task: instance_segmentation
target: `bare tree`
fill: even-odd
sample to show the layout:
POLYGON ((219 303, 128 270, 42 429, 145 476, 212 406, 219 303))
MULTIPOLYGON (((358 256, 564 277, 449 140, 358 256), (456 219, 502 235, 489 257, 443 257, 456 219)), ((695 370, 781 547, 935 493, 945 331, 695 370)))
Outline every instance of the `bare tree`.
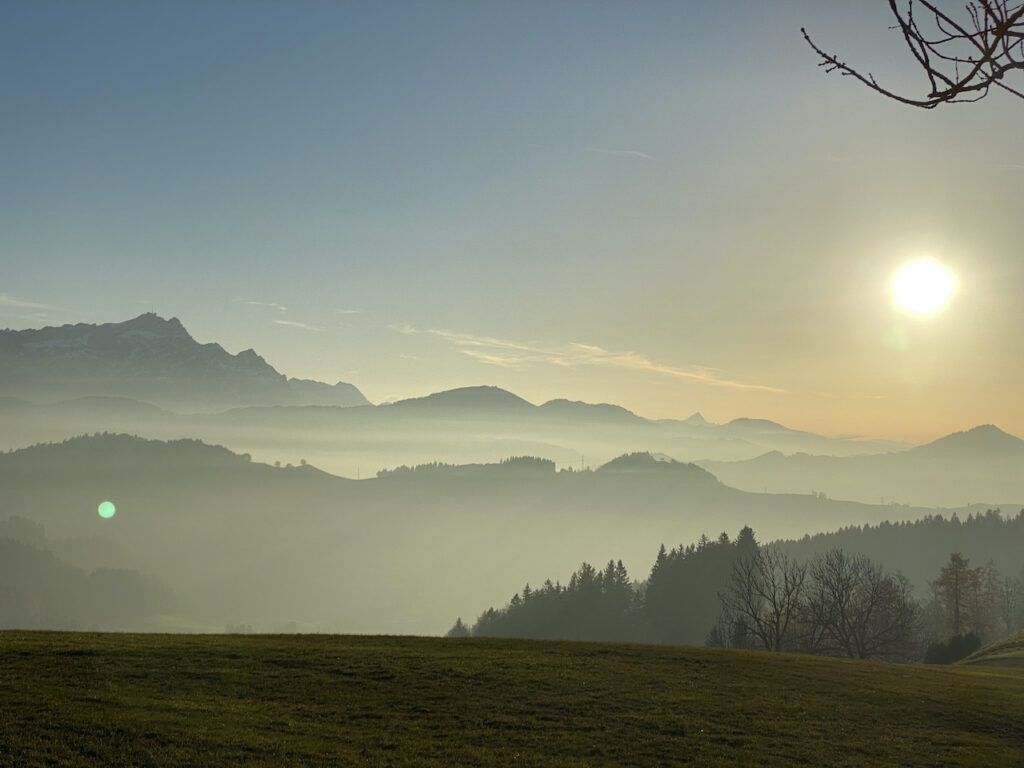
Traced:
POLYGON ((837 653, 853 658, 903 660, 914 656, 919 607, 913 596, 909 582, 900 574, 885 574, 880 567, 862 555, 849 556, 837 548, 817 557, 810 567, 810 582, 806 604, 806 623, 817 630, 815 651, 837 653))
POLYGON ((803 588, 807 568, 776 549, 763 548, 752 554, 741 558, 734 564, 728 591, 720 596, 725 616, 731 617, 731 623, 738 622, 757 638, 762 648, 775 651, 783 650, 792 633, 793 626, 800 611, 803 588))
POLYGON ((972 102, 984 98, 993 86, 1024 99, 1024 91, 1008 86, 1003 79, 1011 71, 1024 69, 1024 3, 1013 0, 979 0, 967 3, 963 10, 956 13, 940 9, 939 4, 928 0, 918 0, 917 6, 926 12, 915 16, 914 0, 907 0, 905 12, 894 0, 889 0, 890 8, 909 48, 928 80, 930 90, 925 98, 913 98, 900 95, 881 86, 870 72, 864 74, 815 44, 805 29, 800 29, 805 39, 822 60, 818 63, 828 72, 839 71, 842 75, 853 77, 877 92, 908 105, 929 109, 943 103, 972 102))

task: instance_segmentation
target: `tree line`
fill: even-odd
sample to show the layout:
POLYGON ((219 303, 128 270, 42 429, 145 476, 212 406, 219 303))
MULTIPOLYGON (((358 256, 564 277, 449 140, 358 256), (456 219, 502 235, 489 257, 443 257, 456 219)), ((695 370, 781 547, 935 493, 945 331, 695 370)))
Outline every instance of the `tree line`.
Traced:
MULTIPOLYGON (((528 584, 502 608, 488 608, 471 627, 458 618, 449 635, 669 643, 797 652, 894 661, 951 661, 980 646, 1024 627, 1024 568, 1005 576, 991 563, 971 568, 969 558, 954 550, 939 570, 917 589, 898 569, 888 569, 865 555, 835 546, 798 560, 780 544, 759 545, 751 528, 746 526, 733 541, 725 534, 668 550, 661 546, 646 580, 631 580, 621 561, 609 561, 602 570, 584 562, 565 585, 547 580, 536 590, 528 584)), ((992 533, 1018 530, 1024 513, 1008 520, 994 512, 944 523, 950 527, 981 527, 992 533)), ((934 530, 937 519, 929 518, 922 529, 934 530)))

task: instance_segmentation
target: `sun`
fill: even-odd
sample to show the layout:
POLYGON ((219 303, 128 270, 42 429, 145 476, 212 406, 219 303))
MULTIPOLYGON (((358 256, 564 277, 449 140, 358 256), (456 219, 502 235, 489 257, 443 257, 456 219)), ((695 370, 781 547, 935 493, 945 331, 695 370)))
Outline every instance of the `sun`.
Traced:
POLYGON ((906 264, 899 268, 894 275, 891 282, 892 296, 897 307, 910 313, 921 316, 931 315, 943 309, 956 289, 957 280, 951 271, 931 259, 920 259, 906 264))

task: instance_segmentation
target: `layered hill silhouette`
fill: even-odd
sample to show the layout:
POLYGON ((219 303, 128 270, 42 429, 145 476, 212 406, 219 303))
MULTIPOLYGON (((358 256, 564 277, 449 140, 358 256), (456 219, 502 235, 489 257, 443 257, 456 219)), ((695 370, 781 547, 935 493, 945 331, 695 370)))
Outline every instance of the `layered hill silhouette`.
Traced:
POLYGON ((125 562, 171 588, 190 626, 248 625, 264 630, 300 628, 336 631, 430 634, 444 632, 452 616, 492 604, 496 595, 510 595, 531 578, 556 577, 575 563, 621 558, 636 577, 644 579, 660 543, 673 546, 751 525, 762 541, 900 517, 915 520, 936 510, 860 504, 810 496, 748 493, 728 487, 700 467, 642 453, 621 457, 594 471, 560 471, 542 457, 471 466, 430 465, 395 469, 361 481, 336 477, 306 465, 274 467, 222 448, 191 440, 160 441, 102 433, 0 454, 0 520, 18 515, 44 527, 48 539, 60 543, 69 559, 87 567, 73 542, 89 542, 88 568, 116 567, 125 562), (99 502, 112 501, 118 511, 108 520, 96 514, 99 502), (117 564, 102 561, 103 551, 118 559, 117 564))
POLYGON ((533 408, 531 403, 508 391, 492 386, 477 386, 444 391, 423 397, 401 400, 385 405, 384 410, 392 409, 407 412, 437 413, 446 411, 500 414, 520 414, 533 408))
POLYGON ((372 408, 355 386, 341 381, 334 385, 286 377, 251 349, 232 355, 217 343, 198 344, 179 321, 148 313, 121 323, 67 325, 19 331, 0 331, 0 410, 7 425, 6 448, 66 437, 83 431, 131 431, 159 438, 196 437, 265 456, 276 449, 286 461, 308 454, 335 471, 351 473, 359 464, 374 469, 401 463, 494 461, 514 453, 542 453, 562 464, 596 466, 626 451, 653 450, 685 460, 751 458, 772 449, 843 455, 868 453, 907 447, 891 442, 828 438, 757 419, 738 419, 724 425, 712 424, 697 414, 685 420, 647 420, 617 405, 555 399, 537 406, 494 386, 469 386, 372 408), (129 399, 160 407, 165 413, 130 404, 129 399), (210 418, 181 418, 180 413, 204 413, 210 418), (300 432, 309 444, 294 439, 300 432))
POLYGON ((615 404, 594 404, 558 399, 537 405, 495 386, 471 386, 378 406, 271 405, 230 408, 219 412, 184 415, 125 398, 85 397, 58 403, 29 402, 33 398, 0 398, 0 415, 7 428, 0 438, 0 448, 16 448, 43 441, 62 440, 70 435, 99 431, 130 432, 160 439, 194 437, 253 454, 258 460, 297 463, 302 457, 337 474, 351 476, 401 464, 495 462, 511 455, 543 455, 563 467, 595 467, 625 452, 649 451, 688 461, 711 459, 748 459, 772 450, 824 451, 836 455, 869 453, 907 447, 886 441, 833 439, 750 419, 718 426, 702 420, 648 420, 615 404))
POLYGON ((390 467, 432 463, 487 464, 515 455, 543 456, 562 468, 594 468, 623 454, 647 452, 701 465, 732 487, 759 492, 815 494, 870 503, 955 507, 975 502, 1007 506, 1024 502, 1024 443, 990 425, 915 448, 886 441, 832 438, 798 430, 765 419, 741 418, 716 425, 697 413, 684 420, 649 420, 619 406, 557 399, 537 405, 496 386, 469 386, 378 406, 370 405, 354 386, 288 379, 250 349, 233 356, 217 344, 198 344, 177 319, 166 320, 150 312, 123 323, 69 325, 35 330, 0 332, 0 448, 9 449, 96 431, 127 432, 162 440, 194 438, 252 455, 257 461, 299 464, 303 459, 339 476, 362 477, 390 467))
POLYGON ((801 453, 787 456, 776 450, 750 460, 734 462, 702 461, 697 462, 728 484, 739 488, 777 493, 823 493, 832 497, 871 502, 910 503, 929 506, 958 506, 982 502, 992 506, 1024 503, 1024 441, 991 425, 983 425, 901 452, 845 457, 812 455, 801 453))
POLYGON ((543 455, 561 466, 594 467, 624 453, 649 451, 688 461, 707 459, 750 459, 771 450, 824 452, 841 456, 892 450, 906 445, 880 440, 835 439, 761 423, 716 425, 705 421, 648 420, 613 404, 554 399, 536 406, 515 394, 493 386, 471 386, 376 406, 253 406, 190 416, 151 410, 123 399, 86 397, 58 403, 30 402, 31 396, 0 398, 0 412, 7 426, 0 447, 19 447, 40 441, 59 440, 77 432, 126 431, 157 438, 197 437, 251 454, 263 461, 306 459, 339 474, 354 476, 358 470, 371 471, 400 464, 493 462, 518 454, 543 455))
POLYGON ((339 381, 336 385, 285 377, 250 348, 232 356, 217 343, 201 344, 195 341, 177 318, 165 319, 151 312, 121 323, 79 324, 18 331, 0 330, 0 395, 47 401, 101 396, 137 399, 164 407, 188 410, 218 410, 245 405, 364 405, 368 402, 353 385, 339 381))
POLYGON ((973 503, 1010 507, 1024 502, 1024 442, 990 425, 948 436, 927 445, 896 451, 887 449, 892 444, 830 439, 759 420, 741 419, 724 425, 645 419, 619 406, 554 400, 538 406, 495 386, 462 388, 381 406, 248 406, 215 413, 183 415, 128 398, 90 397, 42 405, 15 398, 0 398, 0 416, 5 426, 0 447, 9 449, 96 431, 129 432, 157 439, 195 438, 251 454, 257 461, 299 464, 302 458, 335 474, 351 477, 372 475, 379 469, 436 462, 455 464, 493 463, 514 455, 536 455, 553 460, 559 468, 594 468, 624 453, 648 452, 699 464, 732 487, 754 492, 812 494, 876 504, 906 504, 930 507, 958 507, 973 503), (803 445, 805 450, 790 452, 792 445, 803 445))

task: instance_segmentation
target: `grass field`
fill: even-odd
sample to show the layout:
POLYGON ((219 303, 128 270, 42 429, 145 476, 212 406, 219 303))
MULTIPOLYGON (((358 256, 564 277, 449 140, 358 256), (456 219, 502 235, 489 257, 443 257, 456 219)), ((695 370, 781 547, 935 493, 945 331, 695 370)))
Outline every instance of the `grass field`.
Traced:
POLYGON ((671 766, 1024 766, 1024 668, 1009 666, 899 666, 788 655, 673 647, 500 640, 456 640, 402 637, 154 635, 0 632, 0 766, 671 766))

